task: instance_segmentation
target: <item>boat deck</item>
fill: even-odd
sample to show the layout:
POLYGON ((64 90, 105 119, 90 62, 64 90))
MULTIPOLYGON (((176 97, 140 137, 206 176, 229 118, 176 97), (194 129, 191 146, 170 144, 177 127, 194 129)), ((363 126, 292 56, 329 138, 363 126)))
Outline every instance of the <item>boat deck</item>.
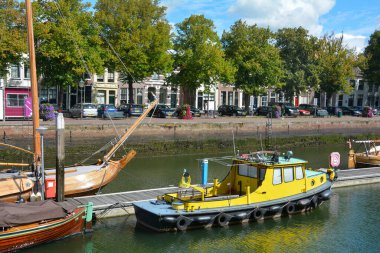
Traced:
MULTIPOLYGON (((113 193, 89 196, 72 198, 66 200, 76 205, 84 205, 91 201, 94 205, 94 212, 97 218, 113 217, 118 216, 129 215, 134 213, 132 203, 142 201, 156 199, 157 196, 167 193, 176 191, 178 187, 166 187, 162 188, 150 189, 113 193)), ((343 187, 348 186, 361 185, 380 182, 380 167, 376 167, 372 168, 367 168, 344 170, 338 171, 338 180, 334 183, 333 188, 343 187)))

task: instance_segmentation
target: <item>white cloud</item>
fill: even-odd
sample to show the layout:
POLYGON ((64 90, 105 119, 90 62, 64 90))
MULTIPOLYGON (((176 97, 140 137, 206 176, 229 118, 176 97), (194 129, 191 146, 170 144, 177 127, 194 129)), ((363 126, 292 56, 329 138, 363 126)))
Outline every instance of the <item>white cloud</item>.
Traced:
POLYGON ((335 35, 337 37, 341 37, 343 34, 343 43, 348 46, 347 47, 355 49, 356 52, 358 53, 363 52, 366 46, 367 46, 367 42, 368 38, 365 36, 359 35, 355 35, 344 33, 340 33, 335 35))
POLYGON ((235 5, 233 5, 229 8, 229 12, 233 13, 250 24, 257 24, 264 27, 270 26, 269 27, 274 30, 285 27, 297 27, 301 26, 309 30, 311 34, 317 35, 321 35, 323 31, 323 26, 321 25, 319 20, 321 16, 329 12, 335 6, 335 0, 237 0, 235 5))

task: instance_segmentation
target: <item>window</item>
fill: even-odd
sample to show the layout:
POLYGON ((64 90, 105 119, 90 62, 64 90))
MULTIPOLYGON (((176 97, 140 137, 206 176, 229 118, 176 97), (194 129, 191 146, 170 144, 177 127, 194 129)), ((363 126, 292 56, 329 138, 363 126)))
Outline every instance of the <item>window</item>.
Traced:
POLYGON ((303 171, 301 166, 297 166, 296 169, 296 178, 297 180, 302 179, 304 178, 303 171))
POLYGON ((10 107, 24 107, 24 103, 25 99, 29 96, 26 94, 7 94, 7 106, 10 107))
POLYGON ((235 102, 234 100, 234 105, 238 106, 239 96, 238 92, 235 92, 235 100, 234 98, 235 102))
POLYGON ((228 92, 228 105, 233 105, 233 92, 228 92))
POLYGON ((282 178, 281 169, 273 169, 273 183, 274 185, 281 184, 282 182, 282 178))
POLYGON ((268 97, 266 96, 262 96, 262 106, 266 106, 268 105, 267 101, 268 103, 268 97))
POLYGON ((115 78, 114 73, 115 72, 108 72, 108 82, 114 82, 115 81, 114 76, 115 78))
POLYGON ((259 180, 262 181, 266 178, 265 177, 266 169, 260 169, 259 180))
POLYGON ((368 92, 372 92, 373 90, 373 85, 372 84, 368 84, 368 92))
POLYGON ((226 91, 222 91, 221 93, 221 97, 222 105, 226 105, 226 98, 227 100, 226 95, 226 91))
POLYGON ((104 75, 102 74, 103 75, 98 74, 97 77, 97 81, 99 82, 103 82, 104 80, 104 75))
POLYGON ((126 102, 128 99, 128 89, 126 88, 121 88, 120 99, 122 101, 126 102))
POLYGON ((338 106, 342 106, 343 104, 343 94, 340 94, 338 98, 338 106))
POLYGON ((11 68, 11 78, 14 78, 19 79, 21 77, 20 74, 20 70, 19 65, 12 65, 11 68))
POLYGON ((294 180, 293 167, 288 167, 290 168, 284 168, 284 182, 292 182, 294 180))
POLYGON ((215 99, 215 93, 205 93, 203 98, 204 98, 205 101, 214 101, 215 99))
POLYGON ((160 88, 159 101, 160 104, 166 104, 167 89, 165 88, 160 88))
POLYGON ((276 93, 275 92, 271 92, 270 95, 270 102, 274 103, 275 101, 276 103, 276 93))
POLYGON ((364 80, 359 80, 359 83, 358 90, 364 90, 364 80))
POLYGON ((240 164, 242 165, 239 165, 239 175, 253 178, 257 178, 257 167, 252 166, 244 164, 240 164))
POLYGON ((29 79, 30 79, 30 70, 29 66, 25 65, 24 66, 24 78, 29 79))

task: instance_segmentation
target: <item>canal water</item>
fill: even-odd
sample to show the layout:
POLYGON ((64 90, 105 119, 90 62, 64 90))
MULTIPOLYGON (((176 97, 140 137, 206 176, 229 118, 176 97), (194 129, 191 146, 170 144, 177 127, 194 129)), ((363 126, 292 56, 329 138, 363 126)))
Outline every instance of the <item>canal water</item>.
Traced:
MULTIPOLYGON (((308 213, 264 221, 264 222, 230 226, 225 228, 215 228, 183 232, 163 233, 155 233, 136 227, 136 220, 134 216, 104 219, 96 221, 93 234, 75 236, 26 250, 23 252, 36 253, 66 253, 137 252, 310 252, 377 252, 380 248, 379 232, 380 218, 378 214, 380 207, 380 184, 369 185, 335 189, 331 200, 322 204, 318 209, 308 213)), ((154 156, 138 157, 132 160, 125 170, 121 172, 116 180, 102 190, 103 193, 161 187, 178 184, 179 179, 184 169, 190 172, 194 183, 200 182, 200 167, 197 159, 216 156, 216 154, 208 155, 154 156)), ((344 144, 337 144, 320 147, 313 147, 293 149, 294 156, 308 160, 311 168, 328 167, 328 154, 333 151, 340 151, 342 158, 342 168, 346 167, 347 151, 344 144)), ((209 180, 215 177, 223 179, 229 168, 218 164, 210 163, 209 170, 209 180)), ((232 154, 217 154, 221 156, 232 154)))

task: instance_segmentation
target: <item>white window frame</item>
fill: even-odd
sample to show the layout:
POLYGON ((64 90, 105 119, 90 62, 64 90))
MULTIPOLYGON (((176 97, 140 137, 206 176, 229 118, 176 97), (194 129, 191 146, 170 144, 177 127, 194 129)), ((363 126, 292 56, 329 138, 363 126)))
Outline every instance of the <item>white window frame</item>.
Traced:
POLYGON ((286 167, 288 168, 284 168, 284 182, 287 183, 294 181, 294 174, 293 167, 286 167))
POLYGON ((296 179, 299 180, 304 178, 304 175, 302 166, 296 166, 296 179))
POLYGON ((273 185, 277 185, 282 183, 282 169, 280 168, 274 168, 273 171, 273 185))

